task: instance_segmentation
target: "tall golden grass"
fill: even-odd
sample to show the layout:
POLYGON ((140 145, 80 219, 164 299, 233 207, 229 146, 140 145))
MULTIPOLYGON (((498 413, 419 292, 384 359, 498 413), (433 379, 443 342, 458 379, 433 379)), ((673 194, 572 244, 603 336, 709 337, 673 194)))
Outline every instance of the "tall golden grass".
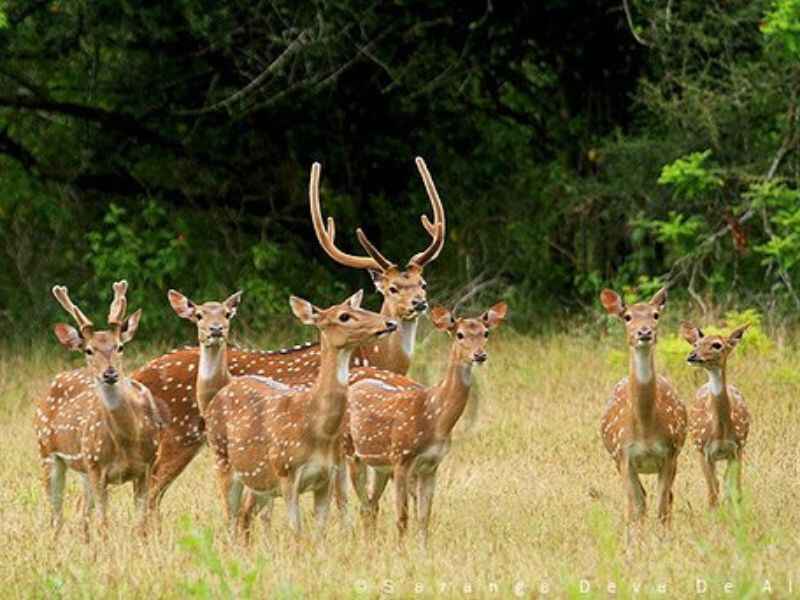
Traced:
MULTIPOLYGON (((0 596, 6 598, 184 597, 361 598, 384 596, 449 597, 608 597, 610 585, 617 597, 686 598, 705 588, 704 597, 759 597, 767 585, 776 598, 800 597, 800 448, 798 430, 800 380, 796 355, 783 346, 732 357, 729 378, 741 388, 754 416, 743 475, 745 503, 741 511, 707 511, 704 483, 692 449, 687 445, 681 456, 675 489, 674 525, 669 533, 662 532, 650 505, 644 533, 632 556, 626 556, 623 544, 623 489, 599 438, 599 420, 613 384, 625 374, 621 330, 602 340, 582 333, 530 338, 507 331, 489 344, 490 361, 478 377, 479 395, 471 425, 459 424, 450 453, 440 470, 428 551, 419 548, 412 535, 404 546, 397 544, 391 491, 385 495, 377 535, 368 538, 358 527, 350 533, 333 518, 323 541, 310 534, 298 543, 287 533, 284 508, 279 500, 269 537, 258 530, 252 547, 231 546, 225 534, 208 451, 204 450, 164 498, 161 531, 144 539, 137 537, 130 487, 116 488, 111 497, 111 528, 108 538, 83 544, 76 508, 79 488, 76 476, 68 477, 67 524, 58 540, 52 540, 32 424, 33 404, 55 372, 81 362, 53 344, 19 348, 0 357, 0 504, 3 517, 0 550, 0 596)), ((445 336, 431 334, 415 358, 415 375, 434 382, 447 353, 445 336)), ((677 385, 683 400, 689 403, 704 377, 665 353, 658 363, 677 385)), ((130 368, 162 349, 152 348, 127 358, 130 368)), ((357 524, 357 499, 350 493, 350 515, 357 524)), ((652 498, 653 478, 645 484, 652 498)))

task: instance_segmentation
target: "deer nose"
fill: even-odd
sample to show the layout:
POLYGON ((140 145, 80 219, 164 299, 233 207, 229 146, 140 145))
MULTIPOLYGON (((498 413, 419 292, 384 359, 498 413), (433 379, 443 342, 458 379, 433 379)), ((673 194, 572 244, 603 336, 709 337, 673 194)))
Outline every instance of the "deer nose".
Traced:
POLYGON ((102 373, 102 379, 104 383, 111 385, 115 384, 119 379, 119 375, 117 371, 114 367, 109 367, 102 373))
POLYGON ((223 335, 223 327, 220 325, 212 325, 209 330, 212 337, 222 337, 223 335))
POLYGON ((653 336, 653 330, 649 327, 643 327, 638 330, 637 335, 638 339, 645 341, 652 340, 653 336))
POLYGON ((692 363, 700 362, 699 356, 698 356, 696 352, 692 352, 688 355, 687 360, 687 362, 692 363))
POLYGON ((413 299, 412 304, 413 308, 418 312, 423 312, 427 310, 428 306, 427 301, 420 299, 413 299))
POLYGON ((474 362, 479 363, 485 363, 488 357, 485 351, 481 350, 482 351, 475 352, 473 356, 473 358, 474 362))

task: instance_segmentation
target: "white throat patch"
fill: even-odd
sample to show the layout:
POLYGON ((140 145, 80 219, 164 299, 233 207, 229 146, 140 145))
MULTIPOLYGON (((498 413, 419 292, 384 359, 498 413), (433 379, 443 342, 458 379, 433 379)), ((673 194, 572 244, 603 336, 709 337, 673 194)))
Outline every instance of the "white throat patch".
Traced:
POLYGON ((472 377, 472 363, 464 365, 459 366, 459 370, 462 382, 467 387, 471 385, 472 377))
POLYGON ((342 385, 347 385, 349 380, 349 365, 352 353, 352 350, 339 350, 337 357, 337 381, 342 385))
POLYGON ((633 357, 634 361, 634 369, 637 382, 641 384, 647 384, 653 379, 653 371, 650 358, 651 354, 651 348, 639 348, 635 348, 633 357))
POLYGON ((104 383, 98 383, 97 386, 100 398, 104 405, 110 410, 115 410, 119 408, 123 402, 122 386, 127 385, 123 382, 113 385, 108 385, 104 383))
POLYGON ((418 318, 411 321, 401 321, 400 324, 401 347, 405 355, 410 358, 413 353, 415 344, 418 322, 418 318))
POLYGON ((708 372, 709 380, 709 384, 712 394, 716 396, 720 396, 723 390, 722 377, 720 369, 709 369, 708 372))
POLYGON ((226 351, 224 343, 213 347, 201 346, 200 350, 199 367, 199 376, 203 379, 212 379, 217 373, 221 363, 221 353, 226 351))

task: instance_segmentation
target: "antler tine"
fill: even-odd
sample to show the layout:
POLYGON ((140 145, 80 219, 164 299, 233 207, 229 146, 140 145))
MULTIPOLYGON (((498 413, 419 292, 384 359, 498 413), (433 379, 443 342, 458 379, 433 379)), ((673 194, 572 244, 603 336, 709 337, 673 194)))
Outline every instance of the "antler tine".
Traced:
POLYGON ((393 263, 384 257, 369 240, 361 228, 356 228, 356 234, 360 244, 371 257, 379 264, 381 269, 385 271, 396 267, 393 263))
POLYGON ((321 213, 319 194, 319 182, 321 165, 315 162, 312 166, 309 187, 309 195, 310 209, 312 221, 317 238, 324 251, 334 260, 339 263, 353 268, 383 270, 384 268, 373 258, 350 255, 337 248, 334 242, 335 234, 335 227, 333 219, 329 216, 326 230, 321 213))
POLYGON ((78 325, 82 334, 87 335, 91 334, 93 326, 92 322, 84 314, 71 300, 69 296, 67 287, 55 285, 52 289, 52 293, 61 306, 71 315, 78 325))
POLYGON ((434 220, 432 224, 427 215, 423 214, 421 220, 423 226, 432 238, 432 242, 426 250, 415 255, 409 262, 422 266, 436 258, 443 247, 445 239, 445 213, 435 185, 424 160, 418 156, 415 161, 419 172, 421 176, 434 212, 434 220))
POLYGON ((113 283, 114 297, 109 309, 108 322, 111 327, 119 327, 122 323, 125 317, 127 306, 126 294, 128 285, 126 279, 113 283))

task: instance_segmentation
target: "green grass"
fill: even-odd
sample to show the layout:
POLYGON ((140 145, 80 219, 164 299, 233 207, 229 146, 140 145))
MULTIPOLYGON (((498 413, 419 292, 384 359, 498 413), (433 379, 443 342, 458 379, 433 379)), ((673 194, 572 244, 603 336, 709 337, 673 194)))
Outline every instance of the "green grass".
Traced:
MULTIPOLYGON (((362 532, 346 533, 333 518, 325 541, 294 541, 286 531, 284 505, 278 500, 269 544, 257 530, 256 543, 248 549, 227 544, 208 451, 203 451, 168 493, 162 507, 162 532, 145 540, 136 537, 130 487, 114 488, 109 539, 83 544, 77 514, 78 478, 69 477, 65 528, 57 543, 52 540, 41 486, 36 445, 31 424, 34 399, 45 392, 51 375, 81 360, 70 357, 53 342, 0 355, 0 493, 3 542, 0 546, 0 589, 4 598, 146 597, 372 598, 391 591, 395 597, 415 596, 478 597, 539 596, 544 589, 557 598, 606 598, 611 584, 619 597, 672 598, 693 596, 699 578, 707 585, 706 598, 724 597, 727 583, 733 597, 759 597, 767 579, 776 597, 800 596, 800 502, 800 447, 797 434, 799 385, 795 355, 780 345, 766 352, 732 357, 729 376, 744 393, 754 419, 743 472, 745 504, 740 512, 706 510, 704 483, 693 452, 687 445, 681 456, 675 490, 674 526, 669 534, 662 534, 650 505, 641 543, 632 557, 625 557, 622 525, 623 489, 599 438, 599 420, 611 387, 625 372, 616 355, 623 344, 621 331, 608 338, 560 335, 532 339, 507 332, 489 343, 490 362, 480 374, 477 415, 471 427, 458 426, 451 453, 440 470, 429 552, 421 551, 411 538, 403 548, 396 543, 391 492, 385 496, 377 536, 367 540, 362 532)), ((435 379, 446 353, 444 336, 432 334, 415 360, 416 374, 425 380, 435 379)), ((685 402, 692 398, 703 375, 663 357, 685 402)), ((133 348, 127 364, 134 366, 165 348, 133 348)), ((645 483, 651 499, 655 484, 650 476, 645 483)), ((356 498, 351 494, 351 513, 356 521, 356 498)))

